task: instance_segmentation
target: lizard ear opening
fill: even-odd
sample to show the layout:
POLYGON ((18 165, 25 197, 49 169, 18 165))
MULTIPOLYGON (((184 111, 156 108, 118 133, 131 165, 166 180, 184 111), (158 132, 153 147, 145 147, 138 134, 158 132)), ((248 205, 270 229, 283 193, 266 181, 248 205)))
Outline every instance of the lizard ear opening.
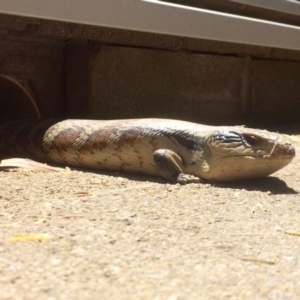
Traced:
POLYGON ((37 104, 37 100, 31 88, 28 80, 21 77, 17 77, 9 75, 0 74, 0 93, 1 97, 0 106, 0 122, 19 120, 20 119, 32 119, 41 118, 41 113, 39 108, 37 104))

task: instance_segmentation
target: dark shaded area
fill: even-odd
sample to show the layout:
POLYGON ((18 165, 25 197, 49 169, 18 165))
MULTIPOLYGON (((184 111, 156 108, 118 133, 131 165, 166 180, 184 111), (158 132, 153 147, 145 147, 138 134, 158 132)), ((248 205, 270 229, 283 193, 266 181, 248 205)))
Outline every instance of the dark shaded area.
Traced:
POLYGON ((276 177, 267 177, 265 178, 253 179, 249 180, 239 181, 227 183, 216 183, 215 186, 220 187, 229 188, 240 189, 244 189, 249 191, 253 191, 270 192, 273 194, 298 194, 298 192, 291 188, 287 186, 286 182, 276 177))
POLYGON ((278 132, 285 134, 294 135, 299 135, 300 131, 300 123, 291 123, 293 124, 288 123, 285 125, 269 125, 267 129, 271 131, 278 132))
POLYGON ((0 92, 1 96, 0 107, 0 121, 15 120, 27 118, 40 118, 40 112, 33 95, 32 95, 30 90, 19 81, 15 78, 8 76, 4 76, 0 75, 0 92))
MULTIPOLYGON (((243 189, 249 191, 253 191, 270 192, 273 194, 298 194, 298 192, 292 188, 287 185, 286 182, 276 177, 270 177, 262 178, 245 180, 230 182, 206 182, 202 184, 209 184, 213 186, 222 188, 239 189, 243 189)), ((178 184, 176 183, 170 182, 162 178, 136 174, 111 171, 89 169, 87 168, 72 167, 71 169, 86 172, 104 175, 108 175, 114 177, 120 177, 141 182, 149 181, 164 185, 167 184, 178 184)), ((61 165, 51 164, 53 166, 62 167, 61 165)), ((201 182, 198 187, 201 188, 201 182)))

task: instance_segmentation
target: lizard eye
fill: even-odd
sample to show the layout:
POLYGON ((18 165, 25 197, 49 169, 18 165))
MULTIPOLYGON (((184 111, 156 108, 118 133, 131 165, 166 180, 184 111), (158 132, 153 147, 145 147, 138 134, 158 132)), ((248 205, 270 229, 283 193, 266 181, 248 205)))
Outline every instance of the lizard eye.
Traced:
POLYGON ((255 146, 259 144, 261 141, 260 139, 252 135, 244 135, 244 138, 247 143, 251 146, 255 146))

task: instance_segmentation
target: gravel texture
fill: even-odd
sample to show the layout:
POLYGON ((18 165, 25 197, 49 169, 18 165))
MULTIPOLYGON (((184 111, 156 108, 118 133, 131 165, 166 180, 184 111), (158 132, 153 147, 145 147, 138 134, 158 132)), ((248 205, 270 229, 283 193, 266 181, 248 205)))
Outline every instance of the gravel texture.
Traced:
MULTIPOLYGON (((59 172, 34 172, 21 169, 12 171, 0 172, 0 228, 0 300, 35 299, 146 299, 160 300, 201 299, 300 299, 300 195, 300 158, 296 157, 290 165, 269 178, 226 184, 190 184, 185 186, 166 184, 163 180, 114 174, 95 173, 63 169, 59 172)), ((299 153, 300 144, 296 147, 299 153)))

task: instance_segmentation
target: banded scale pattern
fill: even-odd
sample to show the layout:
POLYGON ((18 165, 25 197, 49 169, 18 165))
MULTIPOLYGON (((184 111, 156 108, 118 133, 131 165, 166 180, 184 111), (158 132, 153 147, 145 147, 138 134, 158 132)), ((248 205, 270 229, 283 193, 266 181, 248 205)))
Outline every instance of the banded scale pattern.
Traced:
POLYGON ((55 120, 21 121, 0 125, 0 155, 24 157, 57 164, 103 170, 131 172, 163 177, 170 181, 182 183, 208 181, 228 181, 262 177, 268 176, 290 163, 295 155, 295 149, 288 139, 284 135, 264 130, 227 126, 216 127, 176 120, 160 119, 133 119, 129 120, 110 120, 106 121, 88 120, 65 120, 60 122, 55 120))
POLYGON ((129 171, 154 175, 158 175, 153 160, 153 152, 158 149, 169 149, 175 151, 184 158, 186 163, 193 163, 193 158, 191 154, 201 150, 203 142, 203 137, 193 130, 193 123, 179 121, 166 123, 160 119, 151 119, 149 120, 124 120, 106 121, 84 120, 66 120, 60 122, 56 120, 19 121, 5 124, 0 127, 0 153, 22 157, 27 157, 43 161, 82 167, 89 167, 107 170, 129 171), (191 124, 184 131, 178 123, 191 124))

